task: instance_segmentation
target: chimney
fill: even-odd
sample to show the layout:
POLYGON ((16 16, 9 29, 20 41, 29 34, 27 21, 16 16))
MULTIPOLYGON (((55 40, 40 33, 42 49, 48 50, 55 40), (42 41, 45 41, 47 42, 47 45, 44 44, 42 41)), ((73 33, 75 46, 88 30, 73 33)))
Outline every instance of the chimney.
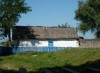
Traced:
POLYGON ((43 26, 43 29, 47 29, 47 27, 43 26))

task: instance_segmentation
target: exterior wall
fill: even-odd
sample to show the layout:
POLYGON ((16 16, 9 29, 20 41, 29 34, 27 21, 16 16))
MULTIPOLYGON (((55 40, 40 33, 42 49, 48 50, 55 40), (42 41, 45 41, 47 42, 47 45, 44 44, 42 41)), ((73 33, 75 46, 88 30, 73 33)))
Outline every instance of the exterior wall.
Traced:
MULTIPOLYGON (((35 46, 40 47, 48 47, 49 45, 49 41, 53 41, 53 47, 79 47, 79 45, 78 40, 72 40, 74 39, 70 40, 72 39, 68 40, 23 40, 19 41, 19 46, 33 46, 37 47, 35 46)), ((15 46, 17 43, 18 42, 15 42, 15 46)))
MULTIPOLYGON (((47 47, 48 45, 48 41, 44 40, 45 41, 41 40, 20 40, 18 46, 36 46, 43 47, 41 46, 47 47)), ((17 42, 16 40, 15 44, 16 46, 17 42)))
POLYGON ((79 44, 77 40, 57 40, 59 41, 54 41, 54 46, 57 47, 55 46, 60 47, 79 47, 79 44))
POLYGON ((80 48, 100 48, 100 39, 81 39, 80 42, 80 48))
POLYGON ((27 52, 33 52, 31 51, 38 52, 55 52, 56 51, 65 49, 65 47, 25 47, 19 46, 21 47, 16 46, 12 47, 1 46, 0 49, 0 55, 8 55, 16 53, 27 52))

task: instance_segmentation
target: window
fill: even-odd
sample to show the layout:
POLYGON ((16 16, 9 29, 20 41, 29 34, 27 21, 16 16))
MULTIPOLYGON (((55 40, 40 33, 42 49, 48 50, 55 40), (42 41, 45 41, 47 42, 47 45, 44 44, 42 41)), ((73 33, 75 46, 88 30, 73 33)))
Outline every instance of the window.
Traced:
POLYGON ((48 41, 48 46, 53 46, 53 41, 48 41))

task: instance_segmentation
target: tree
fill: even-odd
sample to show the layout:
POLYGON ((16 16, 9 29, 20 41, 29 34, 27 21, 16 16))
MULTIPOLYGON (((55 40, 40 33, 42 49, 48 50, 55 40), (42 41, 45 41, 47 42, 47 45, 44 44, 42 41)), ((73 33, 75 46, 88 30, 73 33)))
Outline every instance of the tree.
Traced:
POLYGON ((4 32, 6 36, 8 33, 9 37, 10 40, 10 29, 13 28, 14 24, 15 26, 16 24, 19 20, 21 18, 21 14, 26 13, 29 11, 31 11, 31 9, 28 5, 27 7, 27 3, 25 3, 25 0, 0 0, 0 25, 3 29, 4 27, 4 32))
POLYGON ((69 27, 71 26, 67 24, 69 23, 64 23, 66 24, 58 25, 58 27, 63 28, 69 27))
POLYGON ((75 14, 75 19, 81 22, 79 23, 78 27, 79 31, 80 31, 85 34, 86 32, 90 30, 92 32, 94 32, 96 37, 99 38, 100 38, 100 0, 80 0, 78 3, 78 8, 75 12, 76 16, 75 14))

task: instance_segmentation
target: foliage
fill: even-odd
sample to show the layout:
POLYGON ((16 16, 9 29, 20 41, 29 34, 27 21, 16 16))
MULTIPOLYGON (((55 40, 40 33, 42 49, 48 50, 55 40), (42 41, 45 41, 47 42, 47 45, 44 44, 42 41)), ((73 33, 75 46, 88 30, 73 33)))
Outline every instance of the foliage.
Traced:
MULTIPOLYGON (((79 66, 86 63, 86 62, 91 61, 95 61, 100 59, 100 48, 96 49, 97 48, 93 49, 81 49, 73 48, 75 49, 70 48, 72 49, 67 49, 55 52, 47 52, 49 53, 43 52, 31 52, 21 53, 13 55, 5 56, 0 56, 0 67, 4 69, 19 70, 20 67, 22 67, 26 68, 29 72, 34 71, 31 73, 37 73, 35 72, 42 68, 45 68, 50 67, 48 68, 61 67, 59 68, 66 66, 68 67, 69 65, 73 67, 75 66, 79 66)), ((40 71, 39 73, 41 73, 40 71)), ((56 73, 55 71, 54 73, 56 73)), ((59 73, 58 71, 57 73, 59 73)))
POLYGON ((65 22, 65 24, 59 25, 57 26, 63 28, 70 27, 67 22, 66 24, 65 22))
POLYGON ((26 1, 24 0, 0 0, 0 25, 3 29, 4 27, 5 32, 4 30, 5 34, 5 35, 10 34, 10 28, 13 28, 14 24, 15 26, 16 24, 19 20, 20 17, 21 19, 21 14, 24 13, 28 13, 26 12, 31 11, 30 7, 26 5, 28 4, 24 2, 26 1))
POLYGON ((76 15, 75 14, 75 19, 80 21, 80 24, 78 25, 78 29, 83 33, 85 34, 87 31, 91 30, 91 32, 95 32, 96 37, 99 38, 100 38, 100 0, 81 0, 78 2, 79 6, 78 4, 78 9, 75 11, 76 15))
POLYGON ((8 44, 5 42, 1 42, 0 45, 2 46, 6 46, 8 44))
POLYGON ((1 42, 0 45, 3 46, 7 46, 11 47, 15 45, 12 45, 15 43, 12 41, 7 40, 9 41, 5 42, 1 42))

